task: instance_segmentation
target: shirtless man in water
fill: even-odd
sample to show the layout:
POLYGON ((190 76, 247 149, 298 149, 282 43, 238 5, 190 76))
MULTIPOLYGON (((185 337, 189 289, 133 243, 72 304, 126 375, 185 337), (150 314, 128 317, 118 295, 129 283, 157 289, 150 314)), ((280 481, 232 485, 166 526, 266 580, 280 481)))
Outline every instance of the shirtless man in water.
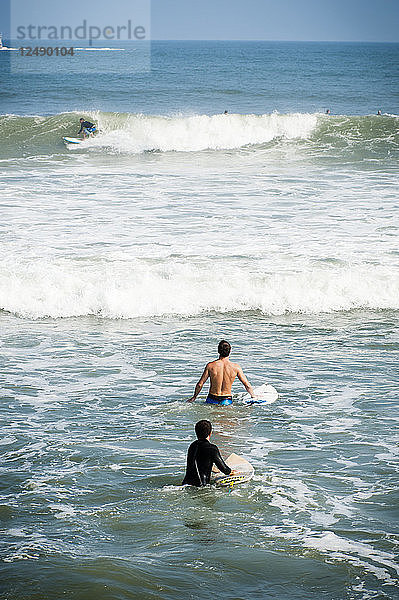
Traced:
POLYGON ((211 404, 226 405, 232 404, 231 388, 236 376, 243 384, 245 388, 252 398, 256 397, 252 387, 249 383, 240 366, 237 364, 230 362, 229 357, 231 350, 230 344, 223 339, 218 346, 219 358, 207 364, 202 375, 195 388, 195 394, 186 402, 193 402, 197 397, 201 391, 206 380, 210 377, 210 389, 205 403, 211 404))

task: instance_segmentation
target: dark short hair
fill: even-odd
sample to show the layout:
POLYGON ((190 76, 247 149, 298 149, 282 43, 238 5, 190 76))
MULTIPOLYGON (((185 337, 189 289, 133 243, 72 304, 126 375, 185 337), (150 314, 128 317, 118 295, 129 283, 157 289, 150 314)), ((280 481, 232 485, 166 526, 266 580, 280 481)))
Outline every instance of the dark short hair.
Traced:
POLYGON ((205 439, 208 437, 212 430, 212 426, 210 421, 206 420, 201 420, 195 424, 195 431, 198 439, 205 439))
POLYGON ((84 118, 81 118, 78 120, 83 121, 84 121, 84 118))
POLYGON ((222 340, 221 340, 218 345, 218 350, 220 356, 225 357, 229 356, 229 355, 231 351, 231 346, 228 341, 222 340))

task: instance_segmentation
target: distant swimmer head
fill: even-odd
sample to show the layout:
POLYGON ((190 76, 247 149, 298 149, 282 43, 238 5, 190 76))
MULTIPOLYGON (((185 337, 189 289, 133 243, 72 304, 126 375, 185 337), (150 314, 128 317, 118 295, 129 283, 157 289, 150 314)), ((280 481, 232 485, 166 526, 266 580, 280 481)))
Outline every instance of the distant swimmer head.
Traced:
POLYGON ((381 110, 378 110, 377 115, 379 116, 383 115, 382 114, 381 110))
POLYGON ((212 431, 212 425, 210 421, 206 420, 201 420, 195 424, 195 431, 198 439, 201 440, 208 438, 209 437, 212 431))
POLYGON ((326 114, 330 114, 330 109, 327 109, 326 112, 326 114))
POLYGON ((226 111, 225 109, 224 114, 227 115, 228 113, 227 109, 226 111))
POLYGON ((221 340, 218 345, 218 351, 220 356, 223 357, 228 357, 231 351, 231 346, 228 341, 222 340, 221 340))

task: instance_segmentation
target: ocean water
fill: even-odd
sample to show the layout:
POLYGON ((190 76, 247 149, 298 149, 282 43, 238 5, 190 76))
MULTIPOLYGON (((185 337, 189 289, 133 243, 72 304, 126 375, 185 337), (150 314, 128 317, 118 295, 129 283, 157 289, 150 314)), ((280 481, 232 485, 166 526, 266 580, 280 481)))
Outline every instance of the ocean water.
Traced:
POLYGON ((84 75, 2 73, 0 104, 0 328, 1 447, 0 544, 0 595, 3 600, 263 599, 296 600, 393 600, 399 598, 398 456, 399 172, 399 44, 200 43, 153 42, 151 72, 128 75, 125 68, 131 49, 102 55, 104 61, 120 61, 120 71, 102 76, 84 51, 77 59, 84 75), (253 386, 269 381, 279 390, 279 399, 268 407, 216 407, 185 403, 221 337, 233 343, 232 359, 239 361, 253 386), (233 490, 181 488, 185 458, 196 420, 210 418, 221 454, 242 453, 256 467, 254 480, 233 490), (63 135, 76 135, 80 115, 96 121, 101 133, 83 146, 66 147, 63 135))

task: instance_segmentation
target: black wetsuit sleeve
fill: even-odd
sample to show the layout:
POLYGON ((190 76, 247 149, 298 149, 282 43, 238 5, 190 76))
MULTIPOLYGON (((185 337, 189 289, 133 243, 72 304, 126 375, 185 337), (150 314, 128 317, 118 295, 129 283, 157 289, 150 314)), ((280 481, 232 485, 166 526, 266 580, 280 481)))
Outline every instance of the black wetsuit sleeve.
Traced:
POLYGON ((203 484, 198 475, 197 468, 195 460, 196 460, 198 442, 193 442, 190 446, 188 450, 187 457, 187 464, 186 473, 184 479, 182 483, 184 486, 185 484, 199 486, 203 484))
POLYGON ((86 121, 85 120, 82 124, 81 122, 81 127, 78 133, 79 135, 83 130, 85 128, 90 128, 94 126, 94 124, 90 122, 86 121))
POLYGON ((216 445, 214 448, 215 448, 213 460, 214 463, 220 471, 222 471, 225 475, 229 475, 231 472, 231 468, 225 463, 220 454, 219 450, 216 445))

